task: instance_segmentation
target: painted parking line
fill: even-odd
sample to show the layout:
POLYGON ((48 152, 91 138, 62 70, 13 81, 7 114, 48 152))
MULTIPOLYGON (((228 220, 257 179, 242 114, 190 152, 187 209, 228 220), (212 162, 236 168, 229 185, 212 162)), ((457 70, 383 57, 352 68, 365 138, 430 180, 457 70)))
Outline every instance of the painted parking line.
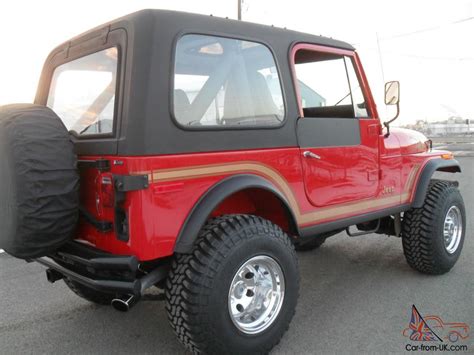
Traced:
POLYGON ((455 157, 458 156, 463 156, 465 157, 474 156, 474 150, 453 150, 448 146, 435 146, 434 149, 438 149, 442 150, 444 149, 449 150, 453 153, 455 157))
POLYGON ((455 157, 458 156, 462 156, 466 157, 470 156, 474 156, 474 151, 453 151, 453 153, 455 157))

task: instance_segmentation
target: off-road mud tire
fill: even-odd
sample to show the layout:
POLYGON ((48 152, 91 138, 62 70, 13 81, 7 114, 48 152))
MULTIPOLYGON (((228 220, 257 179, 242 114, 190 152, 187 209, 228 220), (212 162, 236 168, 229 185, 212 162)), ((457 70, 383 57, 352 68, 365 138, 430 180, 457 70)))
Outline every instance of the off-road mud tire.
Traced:
POLYGON ((443 274, 447 272, 454 266, 460 255, 463 245, 465 235, 466 225, 465 209, 462 197, 456 186, 452 182, 439 180, 433 180, 430 184, 425 200, 424 205, 420 208, 414 208, 404 213, 402 227, 402 240, 404 253, 408 263, 413 269, 426 274, 443 274), (455 252, 451 254, 447 252, 444 244, 443 233, 443 228, 446 215, 448 211, 452 206, 456 206, 461 211, 462 217, 462 233, 460 242, 455 252))
POLYGON ((171 325, 180 340, 188 350, 194 353, 213 354, 264 354, 269 352, 279 341, 288 328, 295 311, 298 296, 299 282, 298 265, 295 251, 289 237, 277 226, 267 220, 252 215, 226 215, 209 221, 201 231, 191 254, 178 254, 174 259, 166 285, 166 307, 171 325), (263 254, 269 256, 278 262, 283 272, 285 281, 285 294, 279 314, 272 324, 260 333, 251 335, 242 332, 233 324, 228 308, 229 289, 234 275, 242 264, 254 256, 263 254))

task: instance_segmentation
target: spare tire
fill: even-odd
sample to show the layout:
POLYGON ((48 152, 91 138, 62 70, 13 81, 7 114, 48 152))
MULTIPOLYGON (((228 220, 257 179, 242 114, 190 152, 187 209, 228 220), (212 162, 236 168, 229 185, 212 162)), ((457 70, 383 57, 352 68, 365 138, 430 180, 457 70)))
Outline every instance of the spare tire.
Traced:
POLYGON ((44 256, 52 252, 72 238, 77 224, 79 207, 79 177, 77 169, 77 159, 68 131, 58 116, 47 107, 29 104, 17 104, 0 107, 0 247, 13 256, 24 259, 34 258, 44 256))

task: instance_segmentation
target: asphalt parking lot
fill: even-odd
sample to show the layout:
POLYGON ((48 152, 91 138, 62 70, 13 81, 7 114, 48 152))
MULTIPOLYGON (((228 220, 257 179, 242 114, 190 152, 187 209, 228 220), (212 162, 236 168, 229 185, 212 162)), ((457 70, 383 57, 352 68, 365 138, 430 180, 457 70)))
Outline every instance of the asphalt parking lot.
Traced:
MULTIPOLYGON (((467 233, 463 252, 457 264, 450 273, 440 276, 426 276, 411 270, 405 261, 400 238, 375 235, 351 238, 342 234, 329 239, 319 250, 300 254, 301 286, 299 303, 296 315, 289 330, 272 354, 357 353, 403 353, 409 340, 401 334, 410 321, 411 307, 414 303, 422 315, 437 315, 447 322, 464 322, 471 326, 471 337, 465 341, 456 343, 469 345, 469 352, 474 352, 474 242, 472 237, 474 202, 474 155, 458 157, 463 169, 463 175, 440 174, 449 179, 458 179, 465 200, 468 217, 467 233)), ((127 313, 119 313, 111 308, 92 305, 75 296, 62 282, 51 285, 47 283, 43 267, 14 259, 3 253, 0 258, 0 354, 118 354, 133 353, 184 354, 183 350, 168 325, 163 302, 143 301, 127 313)))

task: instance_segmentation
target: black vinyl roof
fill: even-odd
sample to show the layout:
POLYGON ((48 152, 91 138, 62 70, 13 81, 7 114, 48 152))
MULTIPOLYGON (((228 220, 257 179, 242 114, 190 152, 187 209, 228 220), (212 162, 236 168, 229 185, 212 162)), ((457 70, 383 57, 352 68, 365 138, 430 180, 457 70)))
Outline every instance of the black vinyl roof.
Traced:
POLYGON ((290 50, 297 42, 350 50, 355 50, 350 44, 330 38, 269 26, 210 16, 164 10, 143 10, 116 19, 77 36, 55 48, 46 60, 35 100, 37 104, 46 105, 51 79, 56 67, 72 60, 115 46, 119 48, 119 90, 116 105, 117 112, 113 138, 102 138, 75 139, 75 146, 79 154, 147 155, 230 150, 297 146, 295 124, 299 111, 290 63, 290 50), (261 43, 270 48, 277 66, 284 97, 285 115, 284 125, 278 127, 247 129, 244 134, 241 129, 205 130, 191 130, 180 127, 175 123, 172 105, 174 70, 185 72, 187 67, 180 63, 175 63, 176 45, 185 34, 204 34, 261 43))
MULTIPOLYGON (((215 32, 220 32, 224 31, 230 34, 238 34, 257 39, 261 36, 270 35, 280 35, 286 39, 290 39, 294 42, 304 42, 316 44, 351 50, 355 50, 353 46, 346 42, 322 36, 305 33, 277 27, 213 16, 167 10, 151 9, 144 9, 124 16, 111 21, 87 32, 75 37, 71 41, 82 37, 88 33, 93 31, 106 25, 113 25, 119 22, 125 21, 132 25, 138 25, 144 21, 147 22, 151 20, 157 23, 166 20, 167 24, 173 24, 178 28, 188 28, 190 24, 199 24, 195 31, 201 30, 207 27, 208 31, 215 32)), ((317 22, 314 27, 317 29, 317 22)))

